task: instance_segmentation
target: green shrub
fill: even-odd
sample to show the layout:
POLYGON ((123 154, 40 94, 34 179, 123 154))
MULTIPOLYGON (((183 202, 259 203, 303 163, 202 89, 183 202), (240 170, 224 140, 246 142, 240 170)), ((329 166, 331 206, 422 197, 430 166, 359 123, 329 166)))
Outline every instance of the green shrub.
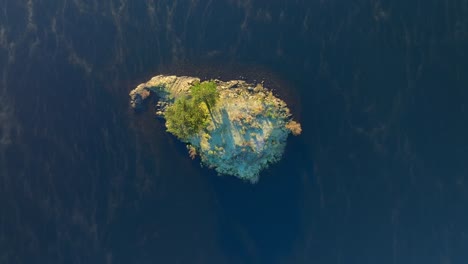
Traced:
POLYGON ((173 134, 183 141, 187 141, 191 137, 199 132, 208 125, 208 114, 201 104, 205 104, 208 111, 213 119, 213 116, 211 110, 216 104, 219 97, 219 94, 216 88, 216 83, 212 82, 205 82, 199 83, 197 82, 191 87, 190 92, 191 98, 183 97, 177 98, 174 103, 166 109, 164 115, 166 122, 167 131, 173 134))
POLYGON ((217 86, 215 82, 211 81, 204 81, 206 82, 198 83, 194 84, 191 88, 190 91, 192 98, 195 102, 202 103, 203 101, 207 107, 211 115, 211 110, 216 104, 219 97, 219 93, 217 90, 217 86))
POLYGON ((166 110, 164 114, 166 122, 167 131, 173 134, 183 141, 187 141, 190 137, 196 134, 207 125, 206 123, 208 115, 200 106, 200 105, 193 100, 188 99, 184 97, 176 99, 173 105, 169 106, 166 110))

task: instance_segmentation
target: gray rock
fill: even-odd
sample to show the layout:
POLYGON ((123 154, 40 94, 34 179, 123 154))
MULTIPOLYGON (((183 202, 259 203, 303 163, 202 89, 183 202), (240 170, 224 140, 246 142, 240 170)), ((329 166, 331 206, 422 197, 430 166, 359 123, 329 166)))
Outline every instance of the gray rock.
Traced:
MULTIPOLYGON (((215 80, 220 96, 218 102, 212 110, 213 116, 206 128, 190 138, 186 142, 192 149, 191 156, 196 152, 200 157, 203 165, 213 168, 221 175, 232 175, 252 183, 257 182, 261 171, 271 164, 279 161, 283 154, 287 138, 292 129, 300 134, 300 124, 292 120, 285 102, 275 96, 261 84, 254 86, 242 80, 234 80, 226 82, 215 80)), ((130 103, 133 108, 138 109, 149 95, 148 91, 155 93, 159 100, 157 107, 157 116, 164 116, 164 111, 177 98, 184 95, 189 95, 190 89, 195 82, 199 82, 200 78, 181 76, 183 77, 159 75, 147 82, 139 85, 130 92, 130 103)))

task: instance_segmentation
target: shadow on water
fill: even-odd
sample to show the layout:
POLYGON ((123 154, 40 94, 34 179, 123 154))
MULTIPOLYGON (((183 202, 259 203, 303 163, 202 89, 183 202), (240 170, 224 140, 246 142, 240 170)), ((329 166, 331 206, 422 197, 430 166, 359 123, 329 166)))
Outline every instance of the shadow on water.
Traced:
MULTIPOLYGON (((137 166, 130 185, 136 186, 125 191, 126 199, 132 202, 120 206, 114 222, 109 228, 114 235, 109 237, 110 244, 118 253, 116 257, 132 262, 135 258, 153 252, 160 259, 168 260, 179 253, 173 250, 181 247, 186 248, 185 257, 197 255, 210 255, 214 260, 213 251, 225 256, 227 261, 222 263, 277 263, 288 256, 303 236, 303 200, 302 175, 304 170, 302 137, 290 137, 282 160, 261 173, 260 181, 255 186, 231 176, 218 176, 212 169, 198 167, 199 160, 190 161, 185 145, 165 131, 164 120, 154 117, 156 97, 152 95, 142 111, 135 112, 129 108, 128 119, 135 132, 136 158, 137 166), (203 234, 204 243, 198 249, 192 246, 198 244, 199 234, 203 234), (134 252, 129 255, 127 248, 134 252), (148 234, 156 234, 152 239, 148 234)), ((136 83, 129 81, 130 89, 158 74, 167 74, 197 76, 203 79, 217 78, 223 80, 242 79, 254 84, 265 80, 265 86, 287 102, 296 118, 299 114, 300 102, 291 83, 280 74, 260 66, 252 65, 223 65, 221 70, 217 61, 204 64, 181 64, 165 66, 164 70, 152 72, 146 77, 136 83)))
POLYGON ((300 156, 303 152, 300 148, 299 139, 292 143, 290 137, 283 159, 261 173, 260 181, 256 184, 251 184, 230 176, 219 176, 207 171, 215 189, 220 219, 219 232, 220 241, 230 259, 235 260, 234 263, 250 260, 254 263, 277 263, 278 259, 287 255, 293 248, 297 240, 301 237, 303 201, 303 193, 301 173, 300 156))
MULTIPOLYGON (((166 1, 123 1, 26 1, 3 1, 0 19, 0 90, 5 91, 8 109, 3 125, 18 127, 0 151, 0 263, 354 263, 465 263, 467 258, 467 159, 468 155, 467 90, 467 1, 333 1, 166 1), (185 146, 165 132, 164 123, 155 121, 152 106, 145 114, 125 116, 129 90, 157 73, 198 76, 204 79, 245 79, 254 83, 262 81, 288 103, 294 116, 303 125, 304 135, 290 139, 283 160, 264 171, 258 184, 244 183, 233 177, 219 177, 211 170, 203 169, 187 157, 185 146), (232 62, 252 62, 274 68, 274 74, 255 65, 228 65, 232 62), (169 64, 181 60, 197 62, 189 65, 169 64), (314 153, 313 182, 310 151, 314 153), (292 87, 274 76, 296 83, 292 87), (219 61, 204 62, 208 58, 219 61)), ((0 137, 11 132, 2 130, 0 137)))
MULTIPOLYGON (((216 233, 221 248, 232 263, 277 263, 278 259, 287 256, 301 237, 303 206, 303 185, 301 176, 305 168, 303 160, 306 150, 303 146, 301 137, 297 138, 290 136, 282 160, 261 173, 260 181, 256 184, 251 184, 230 176, 218 176, 215 171, 207 168, 196 169, 201 175, 200 180, 211 186, 215 201, 215 211, 218 221, 216 233)), ((290 89, 292 85, 267 69, 253 65, 228 65, 220 70, 217 63, 201 65, 175 65, 166 67, 164 72, 158 72, 153 74, 168 74, 198 76, 202 79, 210 79, 215 78, 223 80, 243 79, 254 84, 265 80, 265 86, 276 93, 290 105, 297 108, 299 103, 296 96, 290 89)), ((173 145, 179 155, 187 155, 184 143, 178 142, 173 145)), ((193 163, 200 162, 196 159, 193 163)))
MULTIPOLYGON (((218 235, 221 246, 230 260, 234 263, 250 263, 244 261, 249 260, 253 263, 276 263, 280 257, 284 257, 290 253, 297 241, 301 236, 303 204, 303 193, 301 173, 304 168, 302 160, 304 156, 305 149, 300 142, 302 138, 296 138, 288 137, 288 143, 282 160, 261 173, 260 181, 253 185, 231 176, 219 176, 212 170, 205 168, 201 170, 213 187, 217 205, 216 214, 219 218, 218 235)), ((203 79, 217 78, 222 80, 241 79, 254 83, 265 81, 265 86, 276 93, 289 104, 296 106, 297 98, 289 89, 291 85, 267 69, 252 65, 236 65, 226 66, 221 70, 214 65, 179 65, 168 68, 168 74, 199 76, 203 79)))

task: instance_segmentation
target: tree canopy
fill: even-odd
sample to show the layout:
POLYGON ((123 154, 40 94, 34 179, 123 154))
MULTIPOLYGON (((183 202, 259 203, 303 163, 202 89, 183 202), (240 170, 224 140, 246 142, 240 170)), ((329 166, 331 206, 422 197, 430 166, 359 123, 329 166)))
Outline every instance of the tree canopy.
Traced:
POLYGON ((213 118, 211 110, 216 104, 219 97, 219 94, 216 88, 216 83, 206 81, 204 82, 194 84, 190 89, 190 97, 183 97, 177 98, 173 104, 167 108, 164 115, 165 115, 167 131, 173 134, 185 142, 187 140, 192 136, 198 133, 202 129, 207 126, 208 113, 206 111, 200 104, 204 103, 212 118, 213 118))
POLYGON ((217 101, 219 97, 219 93, 217 90, 217 86, 215 82, 211 81, 204 81, 206 82, 198 83, 196 84, 191 87, 190 92, 194 101, 197 102, 201 102, 205 103, 209 111, 211 112, 211 109, 215 106, 217 101))
POLYGON ((166 110, 164 115, 165 115, 167 131, 173 134, 183 141, 185 141, 191 136, 197 133, 206 125, 207 117, 208 117, 206 111, 200 107, 200 105, 193 100, 188 99, 184 97, 176 99, 173 105, 169 106, 166 110))

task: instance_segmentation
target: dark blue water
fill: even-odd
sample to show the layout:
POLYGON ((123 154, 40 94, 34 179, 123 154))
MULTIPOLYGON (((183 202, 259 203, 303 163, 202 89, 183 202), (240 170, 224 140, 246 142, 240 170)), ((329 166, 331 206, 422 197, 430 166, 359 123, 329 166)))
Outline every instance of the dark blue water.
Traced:
POLYGON ((468 0, 357 1, 234 1, 28 1, 0 0, 0 263, 426 263, 468 263, 468 74, 468 0), (256 185, 245 184, 233 177, 223 177, 189 159, 185 147, 165 131, 163 122, 155 118, 150 107, 147 112, 135 113, 129 108, 127 93, 137 85, 160 73, 226 79, 244 78, 253 82, 262 80, 288 103, 295 117, 302 123, 303 135, 289 139, 283 160, 264 172, 256 185))

